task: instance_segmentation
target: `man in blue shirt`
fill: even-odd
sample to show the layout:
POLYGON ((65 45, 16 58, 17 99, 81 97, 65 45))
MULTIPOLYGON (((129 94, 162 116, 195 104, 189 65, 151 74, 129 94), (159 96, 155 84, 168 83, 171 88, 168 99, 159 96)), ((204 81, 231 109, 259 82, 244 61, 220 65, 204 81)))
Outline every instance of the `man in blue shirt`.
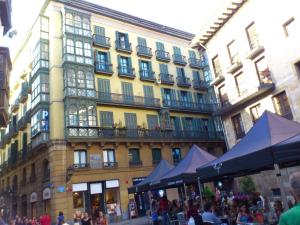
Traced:
POLYGON ((204 206, 204 213, 202 214, 202 218, 203 222, 211 222, 216 225, 221 224, 222 222, 221 220, 212 213, 212 207, 211 203, 206 203, 204 206))

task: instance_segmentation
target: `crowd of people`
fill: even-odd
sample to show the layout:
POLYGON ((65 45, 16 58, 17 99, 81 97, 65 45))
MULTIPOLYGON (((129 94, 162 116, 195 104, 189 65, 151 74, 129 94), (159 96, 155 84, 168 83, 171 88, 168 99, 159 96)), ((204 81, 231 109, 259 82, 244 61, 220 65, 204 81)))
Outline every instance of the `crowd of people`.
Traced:
MULTIPOLYGON (((169 201, 166 196, 159 198, 152 198, 151 207, 151 217, 154 225, 180 225, 184 224, 193 225, 201 225, 206 223, 219 225, 220 224, 235 225, 256 224, 265 225, 263 224, 274 225, 300 225, 300 204, 292 204, 290 201, 289 208, 291 209, 284 213, 284 208, 282 202, 277 198, 271 205, 267 198, 263 198, 259 193, 253 193, 246 195, 235 195, 231 194, 218 197, 215 196, 209 199, 202 199, 202 203, 200 197, 193 192, 190 195, 188 200, 179 203, 178 200, 169 201)), ((300 173, 295 173, 290 179, 292 194, 296 202, 300 202, 300 173)))

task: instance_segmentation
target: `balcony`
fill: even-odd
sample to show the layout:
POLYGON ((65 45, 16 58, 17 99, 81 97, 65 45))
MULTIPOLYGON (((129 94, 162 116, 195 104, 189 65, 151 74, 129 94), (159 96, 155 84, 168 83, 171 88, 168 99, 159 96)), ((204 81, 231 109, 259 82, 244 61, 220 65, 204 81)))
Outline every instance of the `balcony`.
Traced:
POLYGON ((239 70, 243 66, 241 61, 239 60, 241 59, 235 58, 233 61, 231 66, 227 69, 227 73, 233 74, 235 72, 239 70))
POLYGON ((152 49, 146 46, 139 45, 136 47, 137 53, 137 55, 142 57, 151 58, 153 56, 152 51, 152 49))
POLYGON ((160 99, 156 98, 150 98, 139 96, 128 95, 113 93, 102 92, 98 92, 98 96, 97 103, 103 105, 103 104, 108 105, 115 105, 131 107, 142 108, 151 108, 158 109, 161 107, 160 104, 160 99))
POLYGON ((132 167, 141 167, 142 165, 143 164, 141 160, 130 160, 129 162, 129 166, 132 167))
POLYGON ((93 36, 93 45, 96 46, 108 49, 111 47, 110 38, 108 37, 103 36, 95 34, 93 36))
POLYGON ((3 33, 0 34, 1 36, 6 34, 11 28, 12 27, 11 18, 11 4, 12 6, 11 0, 4 0, 0 1, 0 6, 1 12, 0 17, 1 23, 4 29, 3 28, 3 33))
POLYGON ((192 58, 190 58, 188 59, 189 65, 191 68, 200 69, 202 68, 202 63, 200 59, 192 58))
POLYGON ((206 91, 207 90, 209 85, 204 81, 202 80, 193 80, 193 88, 196 90, 202 91, 206 91))
POLYGON ((16 137, 18 133, 17 127, 15 126, 10 126, 9 129, 9 137, 12 138, 16 137))
POLYGON ((185 66, 187 64, 186 57, 182 55, 178 54, 174 54, 172 55, 173 59, 173 63, 177 65, 180 65, 185 66))
POLYGON ((4 90, 0 90, 0 127, 6 127, 8 123, 9 119, 9 115, 8 110, 9 106, 7 92, 4 90))
POLYGON ((177 86, 187 88, 191 87, 191 83, 190 78, 185 77, 181 77, 177 76, 176 78, 177 82, 177 86))
POLYGON ((163 50, 157 50, 155 51, 156 57, 156 59, 160 61, 166 62, 170 62, 171 58, 170 60, 170 56, 169 52, 167 52, 163 50))
POLYGON ((23 103, 27 100, 28 94, 29 86, 28 82, 23 82, 22 84, 20 96, 20 102, 23 103))
POLYGON ((87 163, 75 163, 75 165, 74 163, 72 167, 74 170, 79 169, 85 169, 90 168, 90 165, 87 163))
POLYGON ((219 84, 225 80, 225 78, 222 74, 222 71, 218 71, 220 72, 215 73, 215 79, 211 81, 210 85, 215 85, 215 86, 219 84))
POLYGON ((66 134, 69 139, 75 139, 86 140, 88 137, 90 141, 94 140, 95 142, 104 141, 108 142, 123 141, 139 142, 143 141, 150 142, 157 141, 161 142, 172 141, 176 141, 181 142, 185 140, 192 140, 201 142, 214 141, 223 141, 224 139, 223 133, 218 131, 187 130, 165 130, 159 129, 151 130, 142 128, 138 129, 114 128, 85 127, 72 126, 68 126, 66 134))
POLYGON ((174 79, 173 75, 169 74, 161 73, 159 75, 161 84, 169 85, 173 85, 174 83, 174 79))
POLYGON ((112 64, 100 62, 96 61, 95 64, 95 73, 107 75, 111 75, 113 74, 112 65, 112 64))
POLYGON ((172 111, 179 111, 179 112, 183 111, 187 112, 191 112, 208 113, 208 114, 213 112, 217 107, 217 105, 213 103, 199 103, 184 101, 177 101, 169 100, 171 101, 163 100, 163 106, 170 109, 172 111))
POLYGON ((19 120, 17 124, 18 130, 24 130, 27 126, 26 116, 22 116, 20 120, 19 120))
POLYGON ((118 162, 103 162, 103 168, 107 168, 108 169, 113 168, 117 168, 118 166, 118 162))
POLYGON ((140 76, 140 80, 143 81, 155 82, 156 80, 155 73, 153 71, 149 71, 141 70, 140 72, 139 70, 140 76))
POLYGON ((11 110, 12 112, 16 112, 19 108, 20 105, 18 97, 13 104, 12 103, 11 110))
POLYGON ((262 46, 259 42, 258 38, 255 35, 254 37, 250 37, 249 42, 250 47, 250 51, 246 54, 246 58, 249 59, 253 60, 254 58, 264 51, 264 46, 262 46))
POLYGON ((135 77, 135 69, 130 67, 126 67, 118 66, 118 76, 121 77, 125 78, 134 79, 135 77))
POLYGON ((28 110, 25 114, 25 118, 27 123, 30 123, 31 121, 31 110, 28 110))
POLYGON ((132 52, 132 48, 131 43, 129 43, 121 41, 116 40, 115 43, 116 51, 123 52, 123 53, 127 53, 131 54, 132 52))

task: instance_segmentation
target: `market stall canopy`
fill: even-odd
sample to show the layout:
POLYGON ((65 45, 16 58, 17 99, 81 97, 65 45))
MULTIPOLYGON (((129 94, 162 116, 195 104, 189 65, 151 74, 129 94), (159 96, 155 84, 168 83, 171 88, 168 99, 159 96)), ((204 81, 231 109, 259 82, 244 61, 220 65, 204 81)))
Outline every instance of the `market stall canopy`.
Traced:
POLYGON ((199 166, 204 165, 216 159, 217 158, 206 151, 200 148, 196 145, 193 145, 187 154, 175 168, 171 170, 160 179, 159 181, 151 183, 152 188, 167 188, 176 186, 181 185, 184 183, 197 182, 197 177, 196 170, 199 166))
POLYGON ((165 160, 161 160, 160 162, 148 176, 147 178, 142 181, 138 184, 132 187, 128 188, 128 192, 131 193, 133 193, 145 191, 149 190, 149 184, 156 181, 161 179, 164 175, 174 168, 174 166, 169 163, 169 162, 165 160))
POLYGON ((276 145, 275 144, 274 153, 274 161, 282 167, 285 167, 296 166, 300 164, 300 134, 298 134, 294 136, 276 145))
POLYGON ((208 164, 198 168, 197 171, 199 176, 202 181, 209 181, 232 176, 240 176, 248 174, 252 174, 263 170, 272 169, 275 162, 272 149, 273 146, 285 140, 294 136, 300 132, 300 123, 286 119, 269 111, 265 111, 249 131, 246 136, 242 138, 240 142, 234 146, 227 152, 219 158, 208 164))

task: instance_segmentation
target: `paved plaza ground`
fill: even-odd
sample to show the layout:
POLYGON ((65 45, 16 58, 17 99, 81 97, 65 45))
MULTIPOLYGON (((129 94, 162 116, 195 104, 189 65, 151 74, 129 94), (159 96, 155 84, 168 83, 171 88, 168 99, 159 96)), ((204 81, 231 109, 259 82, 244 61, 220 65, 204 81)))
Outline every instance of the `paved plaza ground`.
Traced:
POLYGON ((110 225, 147 225, 151 224, 151 220, 149 218, 145 217, 140 217, 142 218, 137 218, 129 220, 126 220, 119 223, 110 223, 110 225))

